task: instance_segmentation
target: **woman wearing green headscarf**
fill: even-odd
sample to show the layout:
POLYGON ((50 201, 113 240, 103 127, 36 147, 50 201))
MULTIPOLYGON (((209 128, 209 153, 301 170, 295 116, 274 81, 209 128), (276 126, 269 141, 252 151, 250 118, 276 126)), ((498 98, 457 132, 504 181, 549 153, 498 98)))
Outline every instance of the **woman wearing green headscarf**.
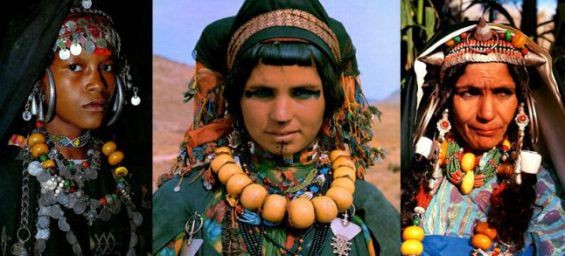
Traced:
POLYGON ((356 79, 358 74, 353 46, 342 24, 328 17, 318 1, 246 1, 236 16, 214 22, 205 29, 195 49, 197 63, 195 77, 187 96, 195 96, 195 123, 187 133, 175 168, 176 177, 162 184, 154 196, 153 253, 161 255, 192 254, 263 255, 396 255, 400 247, 398 214, 378 190, 363 180, 364 171, 373 161, 379 152, 366 144, 371 139, 370 118, 377 110, 367 104, 356 79))

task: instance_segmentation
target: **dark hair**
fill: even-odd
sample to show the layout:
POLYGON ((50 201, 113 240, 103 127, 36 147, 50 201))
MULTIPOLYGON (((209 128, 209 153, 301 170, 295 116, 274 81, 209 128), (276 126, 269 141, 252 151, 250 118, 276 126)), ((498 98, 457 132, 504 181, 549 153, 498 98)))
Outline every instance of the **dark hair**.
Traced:
MULTIPOLYGON (((490 226, 496 228, 500 240, 506 243, 512 243, 518 248, 522 248, 524 244, 524 234, 528 227, 529 222, 532 216, 535 199, 535 186, 537 179, 535 175, 522 173, 523 182, 520 186, 511 178, 498 176, 498 183, 508 183, 505 189, 495 197, 491 195, 491 205, 487 214, 490 226)), ((416 205, 416 196, 421 187, 429 194, 428 181, 431 177, 433 169, 432 163, 424 157, 418 155, 413 157, 408 173, 403 173, 401 184, 402 188, 401 201, 402 199, 401 220, 402 226, 408 226, 412 224, 413 211, 416 205)), ((433 117, 427 127, 432 127, 441 118, 443 110, 451 108, 454 88, 457 81, 464 74, 467 64, 463 63, 453 66, 445 71, 442 83, 432 79, 439 77, 437 70, 431 70, 426 78, 428 85, 433 85, 427 87, 424 96, 439 97, 440 101, 433 117)), ((526 67, 508 64, 508 69, 516 85, 516 95, 519 102, 525 102, 530 95, 529 82, 529 74, 526 67)), ((518 128, 513 121, 509 126, 507 132, 510 141, 516 141, 518 128)), ((526 135, 523 142, 523 149, 532 149, 529 130, 526 128, 526 135)), ((434 137, 435 129, 429 129, 423 135, 431 138, 434 137)))
POLYGON ((240 102, 244 89, 246 83, 253 69, 260 63, 267 65, 284 66, 296 65, 306 67, 315 65, 322 82, 325 105, 324 117, 329 118, 340 108, 344 100, 344 94, 343 90, 339 84, 339 74, 336 65, 333 64, 332 60, 314 45, 300 42, 265 42, 257 44, 243 52, 239 55, 231 71, 228 75, 224 91, 224 96, 228 104, 227 109, 229 113, 237 120, 242 120, 242 115, 240 102))

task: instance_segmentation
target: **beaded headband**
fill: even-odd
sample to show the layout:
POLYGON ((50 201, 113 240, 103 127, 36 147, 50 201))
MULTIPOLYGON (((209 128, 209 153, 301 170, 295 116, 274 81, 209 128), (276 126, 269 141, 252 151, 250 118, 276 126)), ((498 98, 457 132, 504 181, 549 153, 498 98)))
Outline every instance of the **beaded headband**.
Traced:
POLYGON ((114 52, 114 56, 119 56, 121 45, 120 37, 113 27, 113 20, 106 14, 99 10, 95 10, 79 8, 72 8, 70 14, 66 17, 60 30, 57 39, 53 48, 54 53, 58 51, 58 55, 60 59, 65 60, 69 59, 72 55, 76 56, 81 54, 82 52, 91 53, 102 56, 108 56, 114 52))
POLYGON ((443 51, 439 51, 433 54, 421 57, 418 59, 429 64, 440 66, 442 72, 447 69, 458 64, 476 62, 484 63, 493 62, 499 62, 522 66, 538 66, 543 64, 547 61, 537 54, 528 49, 534 44, 521 32, 517 30, 506 29, 496 26, 489 26, 482 17, 474 31, 463 31, 448 39, 444 43, 447 48, 443 51))
POLYGON ((309 31, 317 36, 325 42, 329 47, 337 62, 340 62, 341 58, 339 44, 337 37, 328 25, 317 18, 313 15, 307 12, 295 9, 281 9, 256 16, 241 26, 232 36, 228 46, 227 57, 227 65, 230 70, 233 65, 236 56, 241 48, 248 39, 255 34, 266 29, 276 27, 295 27, 309 31))

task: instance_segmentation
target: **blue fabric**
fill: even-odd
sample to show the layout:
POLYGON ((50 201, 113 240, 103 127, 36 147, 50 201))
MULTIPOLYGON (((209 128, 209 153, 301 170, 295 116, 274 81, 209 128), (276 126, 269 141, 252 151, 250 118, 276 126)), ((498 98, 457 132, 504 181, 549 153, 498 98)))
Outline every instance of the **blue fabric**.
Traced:
MULTIPOLYGON (((437 235, 428 235, 423 239, 424 251, 423 256, 468 256, 472 254, 473 248, 470 243, 470 238, 466 237, 441 236, 437 235)), ((522 256, 534 256, 534 248, 531 243, 525 250, 513 255, 522 256)))

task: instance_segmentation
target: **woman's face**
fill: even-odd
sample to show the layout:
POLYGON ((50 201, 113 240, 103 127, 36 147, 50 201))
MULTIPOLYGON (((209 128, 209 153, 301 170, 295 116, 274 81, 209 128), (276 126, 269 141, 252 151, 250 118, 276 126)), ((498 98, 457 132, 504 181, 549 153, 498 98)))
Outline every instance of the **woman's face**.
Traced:
POLYGON ((455 93, 453 99, 454 121, 454 126, 458 133, 465 141, 468 146, 475 150, 488 150, 496 146, 503 140, 509 125, 513 120, 518 104, 518 100, 516 94, 516 85, 509 71, 507 64, 501 63, 473 63, 467 65, 464 73, 457 81, 455 85, 455 93))
POLYGON ((292 66, 282 66, 266 65, 259 63, 253 70, 245 85, 244 92, 241 99, 241 106, 244 124, 252 139, 263 148, 274 154, 292 154, 300 151, 314 142, 323 123, 325 106, 322 82, 315 66, 304 67, 296 65, 292 66))
MULTIPOLYGON (((116 80, 112 55, 103 56, 84 52, 76 56, 72 55, 68 60, 61 60, 56 52, 55 57, 49 68, 52 71, 55 83, 56 99, 56 112, 52 121, 47 124, 47 128, 62 134, 71 135, 80 135, 84 129, 95 129, 101 126, 107 108, 110 105, 108 101, 115 87, 116 80)), ((47 87, 48 81, 47 73, 42 80, 47 87)))

